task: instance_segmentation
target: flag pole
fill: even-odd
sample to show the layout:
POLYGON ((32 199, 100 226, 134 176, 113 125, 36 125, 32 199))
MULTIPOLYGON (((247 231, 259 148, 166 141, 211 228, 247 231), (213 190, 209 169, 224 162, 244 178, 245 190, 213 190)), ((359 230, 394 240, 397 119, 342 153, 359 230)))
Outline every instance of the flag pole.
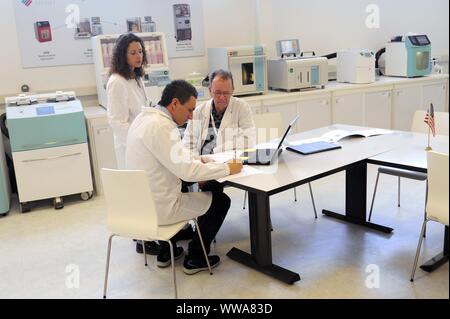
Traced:
POLYGON ((428 146, 424 149, 427 151, 431 151, 432 149, 432 147, 430 145, 430 136, 431 128, 429 128, 428 131, 428 146))

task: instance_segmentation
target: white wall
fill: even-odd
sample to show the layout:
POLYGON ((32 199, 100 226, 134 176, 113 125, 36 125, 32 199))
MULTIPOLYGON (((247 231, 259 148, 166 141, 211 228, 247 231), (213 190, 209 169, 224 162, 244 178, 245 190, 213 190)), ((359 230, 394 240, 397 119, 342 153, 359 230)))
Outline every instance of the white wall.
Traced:
POLYGON ((433 55, 449 54, 449 0, 432 0, 428 1, 418 0, 318 0, 314 1, 304 0, 260 0, 267 11, 271 12, 272 20, 267 31, 272 33, 272 43, 268 44, 273 51, 276 39, 296 38, 300 39, 301 51, 314 51, 320 55, 336 52, 337 50, 351 47, 356 48, 365 48, 375 50, 385 47, 385 43, 393 36, 414 32, 428 35, 432 43, 433 55), (380 9, 380 29, 370 29, 366 27, 366 19, 368 15, 365 8, 370 4, 376 4, 380 9))
MULTIPOLYGON (((408 32, 427 33, 432 43, 433 54, 449 54, 449 0, 431 0, 427 2, 416 0, 242 0, 203 0, 205 35, 205 47, 252 44, 259 40, 268 47, 270 56, 275 55, 275 43, 276 39, 300 38, 302 51, 314 50, 318 54, 325 54, 333 52, 340 48, 353 47, 361 47, 377 50, 382 47, 391 36, 408 32), (365 25, 366 14, 365 9, 369 3, 378 4, 381 10, 381 24, 379 29, 368 29, 365 25), (258 8, 259 16, 255 15, 258 8)), ((32 69, 22 69, 12 2, 17 0, 1 0, 0 5, 0 25, 2 44, 0 52, 0 104, 3 100, 2 96, 17 94, 22 84, 29 84, 34 92, 73 89, 80 95, 91 95, 96 93, 93 65, 70 66, 32 69)), ((204 57, 170 59, 170 67, 173 78, 183 78, 193 71, 207 74, 207 56, 204 57)), ((88 101, 96 101, 91 96, 88 101)))

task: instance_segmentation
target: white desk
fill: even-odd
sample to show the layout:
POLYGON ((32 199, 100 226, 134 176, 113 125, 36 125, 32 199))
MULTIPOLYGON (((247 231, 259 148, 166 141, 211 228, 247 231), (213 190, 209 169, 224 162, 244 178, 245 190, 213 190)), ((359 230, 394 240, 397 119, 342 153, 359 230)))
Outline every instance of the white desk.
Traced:
MULTIPOLYGON (((373 164, 382 165, 422 172, 427 172, 427 153, 425 150, 428 142, 428 138, 426 134, 413 133, 413 138, 408 144, 394 150, 380 154, 376 156, 369 158, 368 162, 373 164)), ((431 137, 431 146, 434 151, 449 154, 449 136, 436 136, 435 138, 431 137)))
MULTIPOLYGON (((427 152, 424 150, 427 145, 427 135, 423 134, 414 134, 414 141, 413 143, 370 158, 366 162, 373 164, 387 166, 421 172, 427 172, 427 152)), ((443 251, 425 263, 421 267, 424 271, 431 272, 449 260, 449 227, 445 226, 444 237, 443 251)), ((449 136, 438 136, 435 138, 431 138, 431 146, 434 151, 449 154, 449 136)))
MULTIPOLYGON (((417 135, 409 132, 394 132, 393 134, 377 136, 366 138, 355 138, 345 139, 340 142, 341 149, 305 156, 286 151, 281 154, 279 160, 269 167, 261 168, 266 173, 237 179, 225 182, 224 184, 248 191, 250 228, 251 254, 236 248, 231 249, 227 255, 232 259, 282 281, 291 284, 301 279, 299 274, 273 264, 272 257, 270 222, 270 196, 286 190, 341 171, 346 170, 346 202, 345 215, 324 210, 322 214, 366 227, 388 233, 392 232, 392 228, 367 222, 366 213, 367 159, 401 147, 414 145, 417 141, 417 135)), ((320 136, 329 131, 338 129, 351 130, 365 129, 361 127, 340 125, 335 125, 328 127, 314 130, 292 136, 289 140, 309 139, 320 136)))

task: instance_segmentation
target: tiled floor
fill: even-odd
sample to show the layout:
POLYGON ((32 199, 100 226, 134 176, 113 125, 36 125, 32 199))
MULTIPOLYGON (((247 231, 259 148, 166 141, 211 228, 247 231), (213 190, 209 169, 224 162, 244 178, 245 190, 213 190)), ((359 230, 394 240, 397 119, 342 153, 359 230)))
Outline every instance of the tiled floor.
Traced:
MULTIPOLYGON (((397 209, 396 178, 382 175, 372 221, 395 228, 394 234, 388 235, 341 222, 321 215, 315 221, 307 185, 298 188, 300 202, 294 203, 292 190, 273 196, 271 200, 273 228, 272 241, 274 263, 299 273, 302 279, 294 285, 287 285, 241 265, 227 258, 226 254, 234 245, 249 252, 248 213, 242 210, 243 192, 231 188, 226 191, 232 199, 232 205, 212 252, 222 256, 222 262, 211 277, 205 272, 188 277, 182 271, 182 260, 177 261, 177 277, 180 298, 401 298, 449 298, 449 268, 447 263, 433 273, 426 273, 418 269, 415 283, 410 283, 409 278, 423 216, 425 183, 404 180, 402 184, 402 207, 397 209)), ((108 232, 105 226, 106 218, 104 199, 98 196, 84 203, 77 197, 66 199, 64 209, 59 211, 53 209, 50 201, 41 202, 28 214, 19 214, 17 200, 13 199, 12 210, 8 216, 0 219, 0 298, 102 298, 108 232)), ((156 267, 155 258, 150 256, 150 265, 145 269, 143 256, 135 253, 135 244, 129 239, 114 240, 108 298, 173 298, 170 268, 160 269, 156 267)), ((340 173, 313 183, 317 207, 342 212, 344 205, 344 174, 340 173)), ((427 260, 442 251, 444 227, 430 222, 419 262, 427 260)), ((371 198, 376 168, 369 167, 368 206, 371 198)))

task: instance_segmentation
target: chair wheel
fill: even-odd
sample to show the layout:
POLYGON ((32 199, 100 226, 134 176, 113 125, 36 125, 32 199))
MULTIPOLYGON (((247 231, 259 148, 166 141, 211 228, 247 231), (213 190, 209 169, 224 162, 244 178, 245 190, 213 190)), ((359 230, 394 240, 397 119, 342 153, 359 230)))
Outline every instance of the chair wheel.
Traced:
POLYGON ((80 194, 82 200, 85 201, 86 201, 92 198, 93 196, 93 192, 84 192, 80 194))

